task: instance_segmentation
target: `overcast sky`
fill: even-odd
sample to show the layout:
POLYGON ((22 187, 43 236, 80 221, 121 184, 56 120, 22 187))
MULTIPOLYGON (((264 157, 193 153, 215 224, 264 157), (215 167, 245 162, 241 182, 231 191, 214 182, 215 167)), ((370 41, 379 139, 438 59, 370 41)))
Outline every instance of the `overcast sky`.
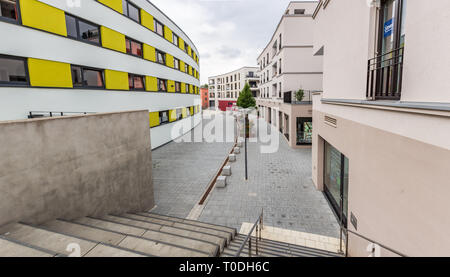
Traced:
POLYGON ((243 66, 256 66, 256 58, 268 43, 290 1, 286 0, 149 0, 154 4, 175 22, 190 38, 198 49, 200 57, 200 64, 201 84, 207 83, 208 77, 225 73, 239 68, 243 66))

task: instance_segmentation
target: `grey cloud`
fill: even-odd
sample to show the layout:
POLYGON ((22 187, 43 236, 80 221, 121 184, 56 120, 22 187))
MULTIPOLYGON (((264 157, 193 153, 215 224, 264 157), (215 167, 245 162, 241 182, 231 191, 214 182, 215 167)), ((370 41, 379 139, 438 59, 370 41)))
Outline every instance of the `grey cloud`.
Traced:
POLYGON ((223 57, 229 59, 231 59, 239 57, 241 54, 241 50, 237 48, 234 48, 224 45, 218 49, 218 53, 223 57))

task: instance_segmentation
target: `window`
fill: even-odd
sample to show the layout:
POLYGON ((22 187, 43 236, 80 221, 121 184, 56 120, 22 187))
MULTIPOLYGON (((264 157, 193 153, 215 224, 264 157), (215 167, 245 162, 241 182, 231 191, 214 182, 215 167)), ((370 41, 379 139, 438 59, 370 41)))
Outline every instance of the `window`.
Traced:
POLYGON ((28 80, 26 72, 26 60, 21 58, 8 58, 0 56, 0 84, 11 84, 24 85, 28 85, 28 80))
POLYGON ((182 118, 182 109, 180 108, 178 109, 176 109, 176 116, 177 120, 181 120, 182 118))
POLYGON ((179 46, 179 38, 174 32, 173 35, 173 44, 176 44, 174 45, 179 46))
POLYGON ((175 82, 175 92, 181 92, 181 83, 179 82, 175 82))
POLYGON ((123 14, 133 20, 139 23, 140 23, 140 12, 139 8, 132 4, 126 0, 122 0, 123 10, 123 14))
POLYGON ((129 74, 128 78, 129 80, 129 86, 130 90, 144 90, 145 88, 145 84, 144 77, 139 75, 129 74))
POLYGON ((303 118, 297 117, 297 145, 312 144, 312 118, 303 118))
POLYGON ((96 44, 100 44, 100 33, 98 25, 96 25, 70 15, 66 14, 66 21, 67 33, 69 37, 82 41, 96 44))
POLYGON ((185 84, 185 89, 186 93, 189 93, 189 84, 185 84))
POLYGON ((165 37, 164 36, 164 25, 155 19, 154 20, 154 28, 155 32, 161 36, 165 37))
POLYGON ((156 62, 162 64, 166 65, 166 54, 163 52, 159 50, 156 50, 156 62))
POLYGON ((11 19, 16 21, 18 20, 17 1, 15 0, 0 0, 0 17, 3 18, 11 19))
POLYGON ((305 14, 305 9, 294 9, 294 14, 298 15, 302 15, 305 14))
POLYGON ((189 46, 185 41, 184 45, 185 43, 185 52, 188 53, 188 50, 189 46))
POLYGON ((169 121, 169 111, 161 111, 160 113, 159 111, 159 116, 160 122, 161 124, 168 123, 169 121))
POLYGON ((174 68, 178 70, 180 70, 180 60, 175 58, 174 59, 174 68))
POLYGON ((98 69, 94 69, 78 66, 72 66, 72 75, 73 83, 74 87, 98 88, 102 88, 104 87, 103 78, 103 71, 98 69))
POLYGON ((159 79, 158 80, 158 91, 165 92, 167 92, 167 80, 159 79))
POLYGON ((189 71, 188 72, 189 66, 190 65, 185 64, 185 72, 188 73, 189 71))
POLYGON ((142 57, 143 55, 142 47, 142 43, 138 42, 128 38, 126 38, 126 48, 127 54, 130 54, 135 56, 142 57))

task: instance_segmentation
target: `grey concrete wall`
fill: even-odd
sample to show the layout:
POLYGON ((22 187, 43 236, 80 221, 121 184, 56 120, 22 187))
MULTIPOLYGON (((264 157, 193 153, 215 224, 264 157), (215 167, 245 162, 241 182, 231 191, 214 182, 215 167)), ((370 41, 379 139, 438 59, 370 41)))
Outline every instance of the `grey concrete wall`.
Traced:
POLYGON ((18 121, 0 122, 0 226, 6 224, 19 221, 36 224, 57 218, 72 219, 84 216, 99 216, 109 213, 150 210, 154 205, 150 133, 148 122, 148 111, 125 112, 18 121))

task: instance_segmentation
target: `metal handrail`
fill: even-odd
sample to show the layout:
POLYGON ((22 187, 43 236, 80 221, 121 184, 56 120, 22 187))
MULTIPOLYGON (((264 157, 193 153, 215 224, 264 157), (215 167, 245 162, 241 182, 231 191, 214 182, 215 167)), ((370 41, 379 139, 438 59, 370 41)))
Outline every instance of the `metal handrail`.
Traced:
MULTIPOLYGON (((399 256, 404 257, 408 257, 408 256, 402 253, 387 246, 367 237, 356 232, 352 231, 340 224, 341 233, 342 232, 346 233, 345 234, 345 256, 348 257, 348 241, 349 233, 350 233, 368 241, 377 245, 399 256)), ((343 239, 342 236, 340 240, 340 246, 342 252, 342 247, 343 239)))
POLYGON ((238 251, 236 252, 235 257, 239 257, 247 242, 249 242, 249 257, 251 257, 252 253, 251 254, 252 249, 251 244, 251 235, 255 229, 256 227, 256 255, 258 255, 259 254, 258 241, 261 241, 261 232, 263 228, 263 208, 261 212, 261 213, 251 229, 244 240, 241 244, 238 251))

